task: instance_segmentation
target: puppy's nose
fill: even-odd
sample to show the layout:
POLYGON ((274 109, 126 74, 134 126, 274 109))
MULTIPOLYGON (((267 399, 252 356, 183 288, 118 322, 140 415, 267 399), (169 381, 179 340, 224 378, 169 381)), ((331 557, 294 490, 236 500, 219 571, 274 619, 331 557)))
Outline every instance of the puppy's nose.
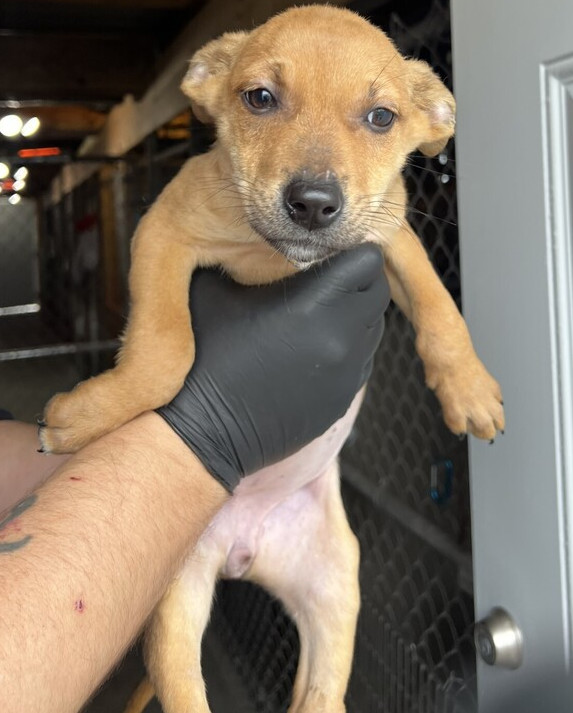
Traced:
POLYGON ((339 183, 335 180, 322 181, 316 180, 301 180, 292 181, 286 188, 284 195, 285 206, 290 217, 294 222, 310 231, 316 229, 326 227, 333 223, 340 215, 343 203, 343 197, 339 183))

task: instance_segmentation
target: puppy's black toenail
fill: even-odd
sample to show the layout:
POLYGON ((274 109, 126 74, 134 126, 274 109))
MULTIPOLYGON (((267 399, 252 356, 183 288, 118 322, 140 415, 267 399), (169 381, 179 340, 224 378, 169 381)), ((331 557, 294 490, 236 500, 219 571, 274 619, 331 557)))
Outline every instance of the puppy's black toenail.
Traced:
POLYGON ((491 439, 489 442, 490 445, 493 445, 495 443, 495 439, 491 439))
POLYGON ((36 423, 37 421, 37 425, 41 428, 46 427, 46 421, 40 418, 37 418, 36 423))
POLYGON ((40 453, 44 453, 46 452, 44 448, 42 447, 36 450, 38 451, 36 452, 40 453))

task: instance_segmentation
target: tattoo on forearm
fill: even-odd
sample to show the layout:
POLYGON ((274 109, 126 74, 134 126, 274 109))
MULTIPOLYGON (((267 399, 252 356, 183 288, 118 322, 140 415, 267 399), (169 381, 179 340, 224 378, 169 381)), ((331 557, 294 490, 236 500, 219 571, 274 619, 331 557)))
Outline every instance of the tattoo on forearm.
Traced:
POLYGON ((33 537, 29 534, 21 536, 21 524, 18 518, 35 503, 38 495, 32 494, 16 505, 12 509, 0 522, 0 555, 6 553, 10 553, 20 549, 26 546, 33 537))

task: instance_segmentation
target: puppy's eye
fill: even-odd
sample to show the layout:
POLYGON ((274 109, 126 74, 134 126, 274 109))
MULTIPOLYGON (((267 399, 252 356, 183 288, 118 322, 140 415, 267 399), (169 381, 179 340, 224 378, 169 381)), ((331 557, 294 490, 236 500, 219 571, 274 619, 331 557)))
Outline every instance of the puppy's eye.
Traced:
POLYGON ((277 107, 277 100, 270 91, 265 88, 256 88, 256 89, 245 91, 243 94, 243 98, 249 109, 255 113, 263 113, 277 107))
POLYGON ((366 118, 367 121, 374 130, 381 131, 387 131, 392 125, 396 117, 395 113, 388 109, 382 107, 378 107, 369 112, 366 118))

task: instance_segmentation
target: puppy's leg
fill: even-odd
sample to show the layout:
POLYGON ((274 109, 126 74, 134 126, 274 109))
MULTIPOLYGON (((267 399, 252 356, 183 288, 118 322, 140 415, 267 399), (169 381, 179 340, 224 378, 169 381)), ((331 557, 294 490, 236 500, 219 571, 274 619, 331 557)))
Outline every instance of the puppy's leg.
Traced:
POLYGON ((275 510, 265 522, 265 535, 254 563, 247 577, 260 584, 282 600, 298 628, 301 648, 290 713, 341 713, 345 711, 344 698, 351 669, 357 616, 360 604, 358 581, 359 551, 358 543, 347 522, 339 489, 338 467, 335 463, 326 474, 292 496, 275 510))
POLYGON ((129 700, 123 713, 143 713, 147 706, 154 696, 155 692, 151 683, 147 677, 140 684, 129 700))
POLYGON ((497 431, 504 429, 504 415, 500 386, 487 371, 474 350, 467 327, 454 302, 435 272, 422 245, 411 229, 404 227, 397 232, 390 244, 384 246, 385 268, 390 284, 392 296, 414 327, 417 335, 416 344, 417 350, 423 361, 427 385, 434 390, 442 406, 444 419, 448 427, 456 434, 470 432, 479 438, 493 439, 497 431))
POLYGON ((145 647, 145 658, 148 674, 165 713, 210 713, 201 668, 201 642, 210 614, 213 592, 222 559, 217 549, 199 544, 157 607, 146 634, 145 647))
POLYGON ((45 413, 46 427, 41 429, 40 436, 43 448, 50 452, 73 452, 92 440, 114 429, 143 412, 165 404, 176 394, 191 366, 194 356, 194 346, 188 301, 190 275, 197 262, 193 249, 182 240, 175 227, 168 223, 162 211, 150 213, 142 222, 134 238, 130 276, 131 314, 116 368, 79 384, 69 393, 55 395, 48 404, 45 413))

